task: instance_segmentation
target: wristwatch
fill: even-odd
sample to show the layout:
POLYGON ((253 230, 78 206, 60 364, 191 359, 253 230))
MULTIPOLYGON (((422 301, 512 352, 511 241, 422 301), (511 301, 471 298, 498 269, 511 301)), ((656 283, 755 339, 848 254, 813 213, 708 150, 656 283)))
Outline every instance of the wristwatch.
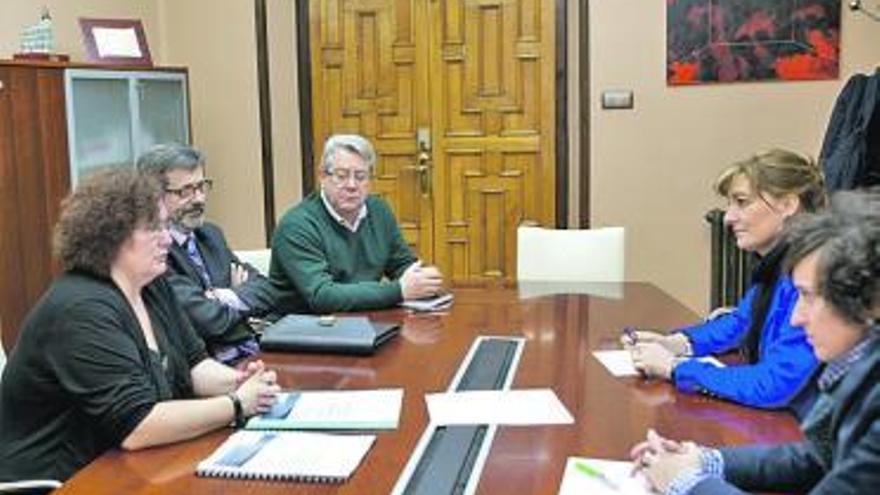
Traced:
POLYGON ((245 423, 245 418, 243 409, 241 401, 236 392, 230 392, 225 395, 232 401, 234 409, 234 421, 233 423, 235 428, 242 428, 245 423))

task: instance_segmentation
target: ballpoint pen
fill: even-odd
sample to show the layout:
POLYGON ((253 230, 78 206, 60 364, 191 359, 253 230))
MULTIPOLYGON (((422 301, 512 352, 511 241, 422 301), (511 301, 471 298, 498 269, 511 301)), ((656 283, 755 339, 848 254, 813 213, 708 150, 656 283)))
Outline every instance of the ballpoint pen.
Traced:
POLYGON ((602 472, 595 468, 587 464, 580 461, 576 461, 574 463, 576 470, 590 477, 598 480, 613 490, 618 492, 620 489, 620 485, 609 478, 602 472))

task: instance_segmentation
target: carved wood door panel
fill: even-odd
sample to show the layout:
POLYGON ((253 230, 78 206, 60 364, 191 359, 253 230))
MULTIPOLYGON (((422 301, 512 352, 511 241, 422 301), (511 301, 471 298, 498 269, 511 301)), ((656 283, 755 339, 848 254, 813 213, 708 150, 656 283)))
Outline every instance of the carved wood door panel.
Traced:
POLYGON ((516 253, 516 227, 524 221, 552 227, 555 220, 555 109, 554 0, 322 0, 310 2, 310 32, 314 145, 317 162, 325 137, 338 132, 355 132, 372 140, 379 156, 371 190, 391 203, 404 235, 423 260, 436 263, 451 282, 514 280, 516 253))

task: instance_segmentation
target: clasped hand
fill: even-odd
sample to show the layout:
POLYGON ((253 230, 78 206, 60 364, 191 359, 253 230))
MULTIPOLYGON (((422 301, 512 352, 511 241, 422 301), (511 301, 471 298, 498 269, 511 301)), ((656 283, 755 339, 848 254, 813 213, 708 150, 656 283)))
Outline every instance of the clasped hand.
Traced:
POLYGON ((244 414, 248 417, 268 411, 275 402, 280 389, 277 380, 276 372, 265 368, 265 365, 260 359, 247 364, 245 368, 237 372, 236 379, 236 393, 241 401, 244 414))
POLYGON ((622 346, 631 352, 634 367, 646 376, 670 379, 677 358, 684 356, 688 353, 688 344, 687 337, 680 333, 666 335, 650 331, 637 331, 632 334, 624 334, 621 338, 622 346))
POLYGON ((442 275, 436 267, 432 266, 424 266, 421 261, 416 261, 407 268, 401 276, 400 280, 402 295, 404 300, 414 300, 427 298, 435 296, 441 293, 443 288, 443 282, 442 275))
POLYGON ((665 493, 671 484, 677 477, 686 472, 697 473, 701 468, 701 447, 692 442, 679 442, 665 438, 656 433, 653 429, 649 429, 645 440, 631 449, 630 456, 634 463, 636 471, 642 471, 650 484, 652 489, 660 493, 665 493))

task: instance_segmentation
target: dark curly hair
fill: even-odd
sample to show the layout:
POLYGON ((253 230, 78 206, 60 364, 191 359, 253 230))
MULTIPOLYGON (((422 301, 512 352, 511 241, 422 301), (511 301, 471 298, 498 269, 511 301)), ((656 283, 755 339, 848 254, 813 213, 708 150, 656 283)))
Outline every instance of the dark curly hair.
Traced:
POLYGON ((81 270, 103 277, 110 277, 110 267, 123 243, 128 239, 136 228, 143 225, 155 225, 159 218, 159 202, 162 196, 162 188, 157 178, 133 169, 111 169, 95 173, 86 179, 63 201, 61 215, 54 232, 54 251, 64 270, 81 270))
POLYGON ((875 325, 880 311, 880 187, 869 190, 840 192, 833 196, 831 209, 823 214, 805 215, 794 222, 787 234, 789 245, 785 269, 790 272, 796 264, 814 252, 819 252, 817 291, 834 309, 842 317, 851 323, 870 326, 875 325))

